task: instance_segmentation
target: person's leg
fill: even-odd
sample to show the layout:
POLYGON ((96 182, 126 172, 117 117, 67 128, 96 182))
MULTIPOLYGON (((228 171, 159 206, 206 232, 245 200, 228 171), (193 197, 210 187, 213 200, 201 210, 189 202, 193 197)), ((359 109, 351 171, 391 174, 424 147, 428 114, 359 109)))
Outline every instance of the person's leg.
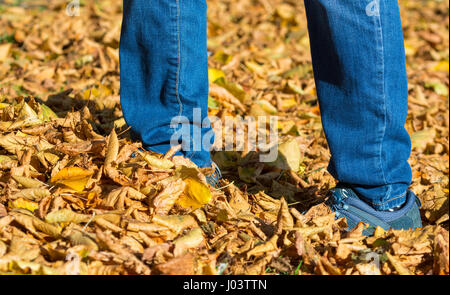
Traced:
POLYGON ((340 182, 357 192, 360 198, 377 210, 387 210, 401 205, 405 202, 407 189, 411 181, 411 169, 407 161, 409 157, 411 145, 409 136, 404 127, 408 105, 408 94, 403 37, 398 4, 396 0, 305 0, 311 44, 314 71, 323 125, 332 156, 329 167, 330 173, 340 182))
POLYGON ((144 143, 144 147, 156 152, 163 153, 169 151, 171 138, 177 129, 171 128, 171 122, 174 117, 183 116, 189 120, 191 140, 183 149, 182 154, 189 158, 200 167, 206 167, 211 165, 210 152, 202 147, 201 142, 202 135, 210 131, 210 128, 201 128, 200 124, 207 116, 208 90, 208 61, 206 43, 206 0, 183 1, 179 0, 125 0, 123 4, 123 21, 120 48, 121 91, 121 104, 126 122, 131 126, 132 133, 144 143), (194 123, 194 108, 200 115, 194 123))

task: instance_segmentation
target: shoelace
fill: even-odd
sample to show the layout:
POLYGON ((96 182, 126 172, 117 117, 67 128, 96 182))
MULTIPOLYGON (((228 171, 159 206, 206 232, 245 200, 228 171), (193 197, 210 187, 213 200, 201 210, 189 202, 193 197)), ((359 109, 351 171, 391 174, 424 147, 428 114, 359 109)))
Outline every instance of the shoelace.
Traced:
POLYGON ((390 226, 389 224, 375 216, 369 214, 360 209, 350 205, 345 204, 345 199, 350 198, 350 193, 345 189, 337 189, 332 191, 332 196, 327 200, 327 204, 335 213, 335 217, 339 218, 343 216, 346 217, 346 214, 341 213, 340 210, 347 211, 353 215, 357 216, 361 221, 368 223, 374 228, 377 226, 379 226, 387 230, 390 226))
POLYGON ((341 210, 347 210, 350 208, 344 202, 344 200, 348 198, 348 191, 342 188, 340 193, 339 193, 335 190, 332 191, 330 196, 326 203, 332 210, 335 214, 336 217, 338 217, 342 214, 338 211, 341 210))
POLYGON ((218 166, 214 163, 212 163, 212 166, 214 170, 215 171, 206 176, 206 180, 211 184, 214 186, 217 186, 219 182, 219 179, 223 178, 220 170, 218 166))

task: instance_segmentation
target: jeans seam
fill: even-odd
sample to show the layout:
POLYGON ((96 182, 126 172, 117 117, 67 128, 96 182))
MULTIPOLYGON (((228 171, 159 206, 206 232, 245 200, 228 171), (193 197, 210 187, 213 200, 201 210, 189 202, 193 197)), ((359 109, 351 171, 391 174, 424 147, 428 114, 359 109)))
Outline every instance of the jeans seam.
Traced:
MULTIPOLYGON (((383 167, 383 144, 386 133, 387 115, 386 100, 385 77, 384 53, 383 34, 382 22, 381 17, 381 11, 376 17, 377 33, 379 40, 379 51, 381 52, 380 56, 381 62, 382 90, 383 114, 383 129, 380 146, 379 153, 379 165, 381 170, 381 174, 383 178, 384 184, 387 184, 387 182, 383 167)), ((389 194, 390 190, 389 188, 385 194, 385 198, 389 194)), ((381 6, 379 9, 381 10, 381 6)))
MULTIPOLYGON (((176 86, 176 94, 177 100, 179 104, 179 112, 178 116, 182 116, 183 112, 183 105, 181 99, 181 97, 179 91, 180 86, 181 66, 181 62, 182 58, 181 53, 181 41, 180 20, 180 10, 181 10, 180 6, 180 1, 183 1, 181 0, 176 0, 177 8, 177 60, 178 58, 177 65, 176 86)), ((186 154, 185 154, 187 158, 191 159, 196 155, 196 151, 187 152, 186 150, 186 154)))
POLYGON ((177 10, 176 22, 177 38, 177 66, 176 79, 176 83, 175 88, 176 86, 176 96, 179 106, 179 112, 178 116, 181 116, 183 112, 183 106, 180 98, 179 91, 180 78, 181 58, 181 46, 180 25, 180 1, 182 0, 176 0, 177 10))
POLYGON ((382 205, 386 205, 388 203, 403 197, 408 193, 406 192, 405 192, 400 195, 394 197, 387 201, 379 203, 373 202, 369 200, 365 200, 368 202, 373 205, 379 206, 382 205))

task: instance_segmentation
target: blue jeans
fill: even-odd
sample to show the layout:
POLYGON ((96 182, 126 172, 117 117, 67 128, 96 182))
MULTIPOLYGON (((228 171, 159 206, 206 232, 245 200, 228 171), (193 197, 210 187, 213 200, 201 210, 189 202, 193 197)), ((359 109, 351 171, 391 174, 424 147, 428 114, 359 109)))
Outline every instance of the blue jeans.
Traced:
MULTIPOLYGON (((332 155, 328 171, 340 182, 354 189, 362 199, 378 210, 385 210, 404 204, 406 191, 411 181, 411 169, 407 161, 411 150, 410 138, 404 127, 408 104, 408 92, 402 29, 397 0, 305 0, 311 44, 314 72, 323 126, 332 155)), ((171 136, 175 130, 169 127, 172 117, 179 115, 189 118, 193 128, 202 136, 211 130, 203 127, 198 122, 207 119, 208 81, 208 61, 206 43, 206 0, 124 0, 124 17, 120 47, 121 69, 121 96, 123 113, 134 134, 151 150, 163 153, 169 149, 171 136), (193 108, 201 109, 201 120, 193 120, 193 108)), ((185 148, 181 153, 202 167, 209 166, 211 162, 209 150, 189 152, 193 148, 185 148)), ((193 138, 191 145, 198 143, 198 139, 193 138)))

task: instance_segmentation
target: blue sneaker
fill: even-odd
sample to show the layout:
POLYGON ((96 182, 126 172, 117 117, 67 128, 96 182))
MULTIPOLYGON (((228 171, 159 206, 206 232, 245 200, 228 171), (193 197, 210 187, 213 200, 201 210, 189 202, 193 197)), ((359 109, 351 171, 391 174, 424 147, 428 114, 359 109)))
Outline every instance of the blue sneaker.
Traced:
POLYGON ((222 177, 221 171, 220 170, 218 166, 213 161, 212 164, 212 170, 214 171, 207 175, 205 175, 207 181, 212 187, 217 188, 218 188, 219 181, 222 177))
POLYGON ((364 230, 363 235, 372 236, 377 226, 379 226, 386 230, 392 229, 413 229, 422 227, 421 219, 419 209, 421 203, 418 197, 411 191, 407 191, 407 199, 403 207, 393 212, 385 211, 377 211, 365 202, 358 198, 354 191, 349 188, 340 188, 338 187, 331 190, 331 195, 326 203, 335 213, 337 218, 346 217, 347 222, 349 227, 346 229, 349 231, 355 227, 361 220, 370 226, 364 230))

